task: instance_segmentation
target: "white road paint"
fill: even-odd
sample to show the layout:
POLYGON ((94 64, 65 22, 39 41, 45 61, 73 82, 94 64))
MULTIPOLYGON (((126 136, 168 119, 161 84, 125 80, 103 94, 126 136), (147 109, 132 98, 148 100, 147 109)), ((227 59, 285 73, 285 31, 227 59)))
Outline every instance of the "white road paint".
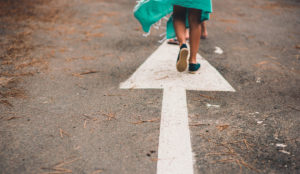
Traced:
POLYGON ((262 124, 264 122, 262 121, 257 121, 257 124, 262 124))
POLYGON ((198 54, 197 55, 197 60, 201 65, 200 71, 195 74, 190 74, 186 72, 180 73, 176 71, 176 63, 177 55, 179 50, 178 46, 169 45, 165 42, 136 70, 136 71, 128 80, 120 84, 120 89, 164 89, 163 96, 159 142, 157 170, 157 174, 193 174, 193 158, 191 144, 190 133, 188 121, 188 114, 186 98, 186 90, 217 91, 228 91, 235 92, 234 88, 222 77, 220 73, 198 54))
POLYGON ((215 105, 207 103, 206 104, 206 105, 208 108, 212 107, 216 108, 220 108, 220 105, 215 105))
POLYGON ((279 150, 279 152, 281 152, 285 154, 290 155, 291 153, 285 150, 279 150))
POLYGON ((278 143, 275 145, 278 147, 283 147, 281 148, 287 147, 287 145, 278 143))
POLYGON ((176 61, 179 50, 178 46, 174 45, 170 45, 164 42, 135 72, 127 81, 121 83, 120 88, 125 89, 163 89, 171 86, 175 87, 175 86, 183 88, 187 90, 215 91, 235 91, 229 83, 223 78, 221 74, 204 59, 197 53, 197 60, 201 65, 200 70, 195 74, 191 74, 187 72, 179 73, 176 69, 176 61))
POLYGON ((215 47, 215 51, 213 51, 217 54, 223 54, 223 50, 219 47, 215 47))
POLYGON ((188 115, 186 97, 186 91, 184 88, 170 87, 164 89, 161 118, 158 155, 157 174, 193 174, 193 158, 191 146, 190 133, 188 123, 188 115))

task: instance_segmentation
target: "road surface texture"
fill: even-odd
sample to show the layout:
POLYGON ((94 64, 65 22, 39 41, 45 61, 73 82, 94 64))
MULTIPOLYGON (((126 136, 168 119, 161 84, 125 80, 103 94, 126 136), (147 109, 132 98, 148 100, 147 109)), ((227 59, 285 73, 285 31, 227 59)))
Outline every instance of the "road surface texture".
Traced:
MULTIPOLYGON (((156 173, 158 145, 163 91, 150 89, 119 89, 119 84, 129 78, 135 71, 160 45, 159 41, 165 29, 153 30, 147 38, 142 36, 141 27, 131 14, 136 1, 124 0, 22 0, 16 1, 0 0, 0 164, 0 174, 63 173, 94 174, 98 173, 117 174, 147 174, 156 173)), ((215 67, 234 88, 236 92, 217 92, 187 91, 187 97, 195 173, 300 173, 300 15, 300 2, 296 0, 233 0, 221 1, 213 0, 214 11, 208 24, 208 39, 201 41, 199 53, 215 67), (223 49, 223 54, 215 54, 215 46, 223 49)))

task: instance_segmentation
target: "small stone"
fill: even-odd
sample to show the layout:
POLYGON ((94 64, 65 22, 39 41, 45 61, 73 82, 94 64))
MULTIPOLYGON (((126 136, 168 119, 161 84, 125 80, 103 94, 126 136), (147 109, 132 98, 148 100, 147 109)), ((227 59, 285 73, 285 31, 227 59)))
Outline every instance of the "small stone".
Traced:
POLYGON ((261 78, 259 76, 256 80, 256 83, 261 83, 261 78))

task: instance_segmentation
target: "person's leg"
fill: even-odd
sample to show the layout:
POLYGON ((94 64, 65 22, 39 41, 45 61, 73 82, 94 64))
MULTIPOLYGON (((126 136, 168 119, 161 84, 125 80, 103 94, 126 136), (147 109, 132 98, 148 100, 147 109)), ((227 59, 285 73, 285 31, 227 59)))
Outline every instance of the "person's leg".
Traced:
POLYGON ((201 10, 195 9, 189 9, 189 16, 188 16, 190 28, 190 57, 189 62, 195 64, 196 62, 196 55, 198 51, 200 42, 201 32, 201 10))
POLYGON ((201 35, 201 39, 206 39, 208 34, 207 31, 206 27, 206 23, 204 20, 201 24, 201 31, 202 29, 201 35))
POLYGON ((189 40, 189 29, 186 29, 186 40, 189 40))
POLYGON ((175 5, 173 7, 173 22, 177 38, 178 41, 180 46, 184 43, 186 43, 186 32, 185 34, 186 28, 186 10, 188 10, 184 7, 179 6, 175 5))
POLYGON ((183 7, 174 5, 173 10, 173 22, 177 38, 179 42, 180 48, 178 56, 176 65, 176 69, 180 72, 181 72, 185 71, 187 67, 188 57, 188 49, 186 43, 186 15, 187 9, 183 7))
MULTIPOLYGON (((169 39, 167 43, 170 44, 179 45, 179 40, 178 42, 177 38, 173 38, 169 39)), ((189 31, 187 28, 185 34, 186 32, 186 41, 189 40, 189 31)))

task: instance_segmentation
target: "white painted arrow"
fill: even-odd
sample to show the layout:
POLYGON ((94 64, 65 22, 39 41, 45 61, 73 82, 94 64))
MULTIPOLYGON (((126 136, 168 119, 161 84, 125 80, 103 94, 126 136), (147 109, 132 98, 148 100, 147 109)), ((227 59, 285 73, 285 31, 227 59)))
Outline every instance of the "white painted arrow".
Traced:
POLYGON ((186 90, 217 91, 228 91, 235 92, 234 88, 224 79, 220 73, 198 54, 197 55, 197 59, 201 66, 200 70, 195 74, 190 74, 186 72, 180 73, 176 71, 176 61, 179 50, 178 46, 170 45, 165 42, 137 69, 137 70, 128 80, 120 84, 120 89, 164 89, 163 96, 161 119, 158 154, 157 174, 193 174, 193 158, 191 144, 186 97, 186 90))

